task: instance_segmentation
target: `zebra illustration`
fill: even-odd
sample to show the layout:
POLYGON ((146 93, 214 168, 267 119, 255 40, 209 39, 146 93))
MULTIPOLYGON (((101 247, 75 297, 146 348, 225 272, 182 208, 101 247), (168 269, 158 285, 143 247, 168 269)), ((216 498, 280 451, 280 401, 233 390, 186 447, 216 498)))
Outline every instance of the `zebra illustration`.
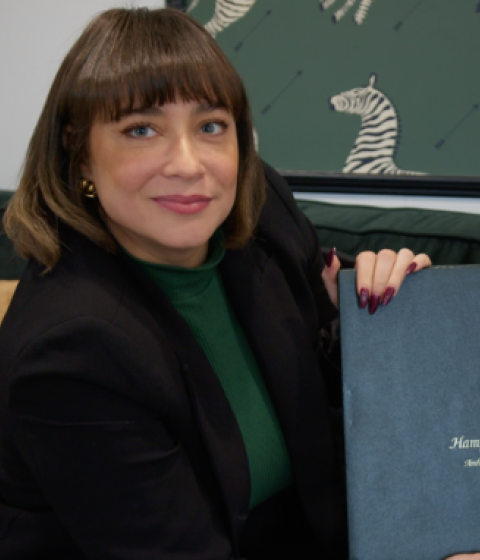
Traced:
MULTIPOLYGON (((361 25, 364 21, 366 17, 371 4, 372 4, 373 0, 360 0, 360 4, 355 14, 354 18, 355 24, 361 25)), ((336 11, 332 17, 332 18, 335 23, 339 21, 349 10, 358 0, 346 0, 343 6, 336 11)), ((319 0, 321 10, 327 10, 330 6, 334 4, 336 0, 319 0)))
POLYGON ((353 148, 350 153, 343 168, 344 173, 358 173, 420 175, 425 173, 402 170, 396 166, 393 157, 395 153, 399 126, 396 112, 391 102, 384 94, 374 87, 377 75, 371 74, 368 86, 345 91, 330 98, 331 106, 335 111, 360 115, 362 119, 362 126, 353 148))
MULTIPOLYGON (((206 30, 214 37, 220 32, 244 16, 251 8, 257 0, 216 0, 214 13, 210 21, 205 24, 206 30)), ((189 12, 197 6, 200 0, 193 0, 189 6, 187 12, 189 12)))

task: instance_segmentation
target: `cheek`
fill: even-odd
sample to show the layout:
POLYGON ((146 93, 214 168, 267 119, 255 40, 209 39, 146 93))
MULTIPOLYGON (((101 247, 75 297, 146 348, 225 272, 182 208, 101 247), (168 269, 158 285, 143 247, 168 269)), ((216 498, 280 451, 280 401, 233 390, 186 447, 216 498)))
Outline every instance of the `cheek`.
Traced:
POLYGON ((237 175, 236 171, 229 174, 229 181, 224 191, 225 195, 225 219, 230 213, 235 203, 236 198, 238 190, 237 183, 238 183, 237 179, 237 175))
POLYGON ((219 173, 222 175, 223 183, 228 190, 236 190, 238 176, 239 160, 238 156, 238 152, 236 149, 231 151, 229 155, 223 159, 222 164, 219 165, 219 173))
POLYGON ((140 189, 148 180, 152 173, 151 166, 142 162, 135 158, 121 157, 114 157, 98 166, 96 176, 98 177, 97 181, 98 185, 97 189, 108 191, 114 190, 126 193, 135 192, 140 189))
POLYGON ((231 164, 223 169, 223 177, 224 193, 228 202, 229 208, 233 207, 237 193, 238 173, 238 166, 231 164))

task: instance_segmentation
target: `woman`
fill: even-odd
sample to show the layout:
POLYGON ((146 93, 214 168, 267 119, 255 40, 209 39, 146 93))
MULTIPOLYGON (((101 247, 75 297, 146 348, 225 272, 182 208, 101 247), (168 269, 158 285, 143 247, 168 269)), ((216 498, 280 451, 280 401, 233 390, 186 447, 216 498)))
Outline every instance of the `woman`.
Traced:
MULTIPOLYGON (((238 75, 203 28, 183 14, 171 10, 119 9, 102 13, 86 28, 61 65, 31 140, 20 185, 6 213, 5 227, 21 254, 30 260, 0 330, 0 465, 0 546, 3 559, 207 559, 297 557, 343 558, 345 542, 341 471, 337 463, 327 389, 334 391, 335 381, 320 373, 318 332, 335 317, 337 258, 331 253, 325 268, 314 229, 297 209, 286 185, 271 168, 260 163, 254 150, 249 106, 238 75)), ((358 289, 363 307, 370 299, 372 311, 396 292, 407 272, 430 265, 428 257, 404 251, 362 255, 358 262, 358 289)))

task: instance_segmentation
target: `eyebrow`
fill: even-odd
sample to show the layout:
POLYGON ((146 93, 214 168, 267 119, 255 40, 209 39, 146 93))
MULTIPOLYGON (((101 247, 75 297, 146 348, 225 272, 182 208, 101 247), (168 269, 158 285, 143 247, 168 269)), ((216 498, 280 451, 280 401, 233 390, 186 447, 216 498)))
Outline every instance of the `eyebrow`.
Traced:
MULTIPOLYGON (((151 106, 149 107, 142 107, 134 108, 131 110, 126 110, 120 113, 120 120, 127 117, 134 115, 144 115, 148 116, 153 115, 162 115, 164 112, 161 106, 151 106)), ((228 110, 221 106, 213 104, 207 103, 201 103, 195 106, 194 114, 202 114, 211 112, 217 110, 228 110)))

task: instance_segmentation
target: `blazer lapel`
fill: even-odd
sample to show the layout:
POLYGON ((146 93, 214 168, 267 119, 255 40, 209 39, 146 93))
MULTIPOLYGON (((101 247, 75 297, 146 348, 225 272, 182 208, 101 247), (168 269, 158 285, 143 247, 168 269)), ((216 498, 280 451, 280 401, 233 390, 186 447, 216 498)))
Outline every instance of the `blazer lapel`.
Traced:
POLYGON ((142 282, 142 292, 145 303, 155 319, 168 346, 176 355, 180 363, 181 371, 193 407, 196 421, 213 470, 223 498, 231 536, 235 548, 237 546, 238 536, 248 514, 250 491, 249 466, 242 436, 236 420, 219 380, 184 319, 180 315, 168 298, 137 265, 127 259, 126 263, 136 278, 136 283, 142 282))
POLYGON ((205 356, 199 346, 193 351, 194 341, 188 341, 183 350, 176 349, 182 361, 183 375, 195 408, 197 422, 203 437, 203 441, 211 459, 211 463, 222 493, 229 523, 229 528, 234 546, 238 546, 238 537, 248 514, 250 491, 249 466, 245 448, 240 430, 231 408, 218 379, 205 356))
POLYGON ((281 270, 275 260, 271 258, 255 243, 250 243, 245 249, 227 254, 221 266, 225 287, 235 311, 256 356, 278 416, 290 454, 295 479, 306 513, 314 523, 321 539, 330 540, 326 533, 335 531, 335 514, 338 504, 338 469, 335 461, 330 425, 330 412, 323 381, 309 331, 281 270))

